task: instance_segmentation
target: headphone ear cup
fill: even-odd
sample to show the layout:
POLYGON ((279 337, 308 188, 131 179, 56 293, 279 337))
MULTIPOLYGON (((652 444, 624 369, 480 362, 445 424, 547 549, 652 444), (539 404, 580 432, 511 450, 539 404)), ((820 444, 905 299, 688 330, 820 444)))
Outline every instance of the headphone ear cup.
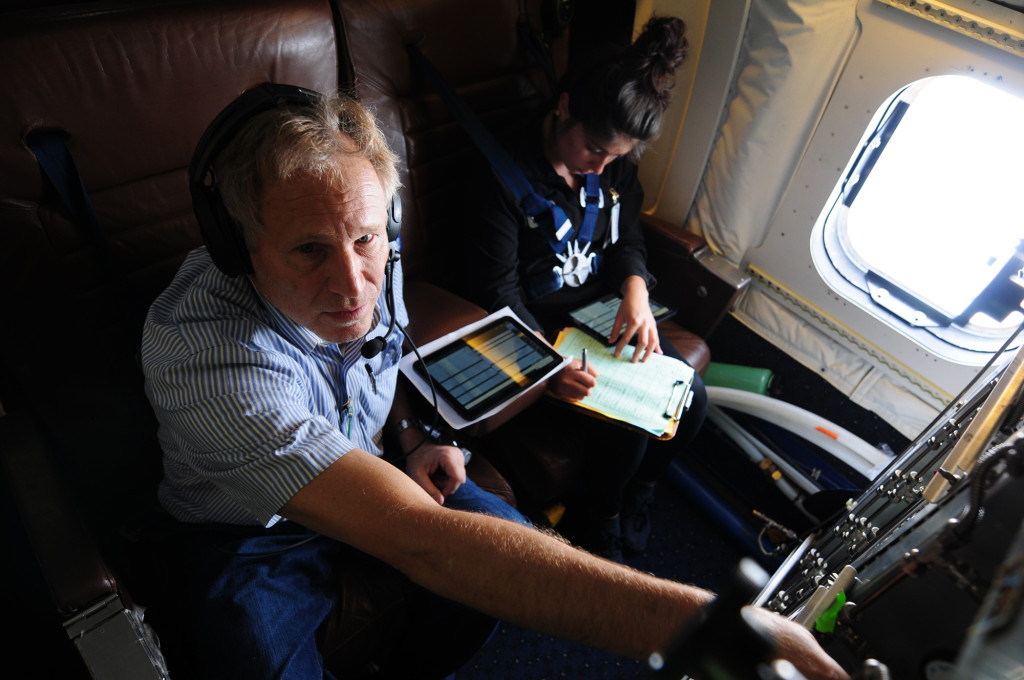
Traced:
POLYGON ((402 205, 400 196, 396 190, 389 207, 388 214, 387 237, 389 242, 395 242, 399 238, 402 218, 402 205))
POLYGON ((232 277, 252 273, 253 269, 242 231, 227 212, 215 188, 193 183, 191 187, 193 206, 202 237, 209 253, 216 266, 227 275, 232 277))
POLYGON ((208 250, 216 266, 227 275, 236 276, 253 273, 251 259, 245 242, 243 228, 232 219, 220 198, 212 170, 216 158, 251 118, 259 114, 283 105, 314 106, 323 96, 317 92, 293 85, 264 83, 246 91, 221 111, 203 133, 195 149, 189 168, 190 192, 192 196, 195 215, 208 250))

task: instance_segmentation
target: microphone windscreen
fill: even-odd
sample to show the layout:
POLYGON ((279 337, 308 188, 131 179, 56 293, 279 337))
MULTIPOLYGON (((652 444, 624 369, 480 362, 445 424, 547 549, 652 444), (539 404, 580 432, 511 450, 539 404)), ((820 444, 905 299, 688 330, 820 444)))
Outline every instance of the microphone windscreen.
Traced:
POLYGON ((378 355, 383 350, 385 343, 384 337, 376 337, 365 342, 360 351, 363 358, 370 359, 378 355))

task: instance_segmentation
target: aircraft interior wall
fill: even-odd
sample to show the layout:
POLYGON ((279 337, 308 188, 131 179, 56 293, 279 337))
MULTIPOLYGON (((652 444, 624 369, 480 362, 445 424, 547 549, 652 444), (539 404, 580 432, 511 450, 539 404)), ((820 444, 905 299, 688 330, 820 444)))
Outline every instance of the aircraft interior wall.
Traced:
MULTIPOLYGON (((645 157, 641 171, 648 190, 647 210, 705 236, 714 251, 753 281, 732 312, 734 317, 834 385, 854 402, 880 415, 909 438, 917 435, 983 366, 984 360, 964 362, 922 348, 909 337, 833 291, 818 274, 809 247, 812 232, 873 119, 889 97, 908 84, 927 77, 949 74, 969 76, 1015 94, 1024 94, 1024 62, 1019 51, 1002 49, 977 26, 960 31, 924 15, 923 4, 891 0, 731 0, 700 8, 675 0, 641 3, 636 22, 643 22, 645 11, 694 15, 693 68, 676 87, 688 96, 677 96, 677 129, 670 126, 645 157)), ((971 121, 957 121, 936 144, 971 145, 971 121)), ((1024 15, 992 4, 992 14, 1014 35, 1024 15)), ((936 186, 935 200, 957 201, 956 188, 936 186)), ((964 225, 964 239, 970 238, 971 225, 964 225)))

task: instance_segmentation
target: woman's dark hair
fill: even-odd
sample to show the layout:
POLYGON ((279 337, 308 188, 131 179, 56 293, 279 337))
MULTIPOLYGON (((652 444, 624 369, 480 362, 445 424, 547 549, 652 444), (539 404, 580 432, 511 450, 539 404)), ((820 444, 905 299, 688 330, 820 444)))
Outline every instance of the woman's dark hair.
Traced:
POLYGON ((685 23, 677 17, 654 17, 648 21, 639 37, 629 46, 602 51, 581 61, 563 77, 560 90, 569 94, 569 112, 572 119, 582 124, 586 132, 606 140, 621 136, 637 140, 639 148, 658 134, 663 113, 669 104, 674 72, 686 57, 685 23))

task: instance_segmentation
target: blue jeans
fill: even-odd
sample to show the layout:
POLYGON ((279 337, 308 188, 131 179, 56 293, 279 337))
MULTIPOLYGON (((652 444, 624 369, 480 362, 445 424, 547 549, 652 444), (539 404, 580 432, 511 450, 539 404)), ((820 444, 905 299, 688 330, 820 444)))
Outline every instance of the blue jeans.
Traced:
POLYGON ((468 479, 456 492, 445 498, 445 507, 453 509, 491 515, 516 522, 530 527, 533 523, 517 510, 495 495, 482 489, 468 479))
MULTIPOLYGON (((421 589, 387 564, 290 522, 282 522, 269 529, 220 525, 205 527, 182 540, 188 564, 182 576, 188 580, 190 620, 195 626, 190 646, 197 652, 196 669, 202 677, 217 678, 243 677, 248 680, 334 678, 320 651, 332 615, 338 615, 341 583, 352 585, 352 573, 377 599, 372 608, 397 613, 366 648, 366 657, 357 664, 372 663, 383 670, 375 678, 444 678, 451 675, 487 641, 498 623, 493 619, 421 589)), ((495 496, 468 482, 445 501, 451 508, 486 513, 527 525, 531 522, 495 496)))

